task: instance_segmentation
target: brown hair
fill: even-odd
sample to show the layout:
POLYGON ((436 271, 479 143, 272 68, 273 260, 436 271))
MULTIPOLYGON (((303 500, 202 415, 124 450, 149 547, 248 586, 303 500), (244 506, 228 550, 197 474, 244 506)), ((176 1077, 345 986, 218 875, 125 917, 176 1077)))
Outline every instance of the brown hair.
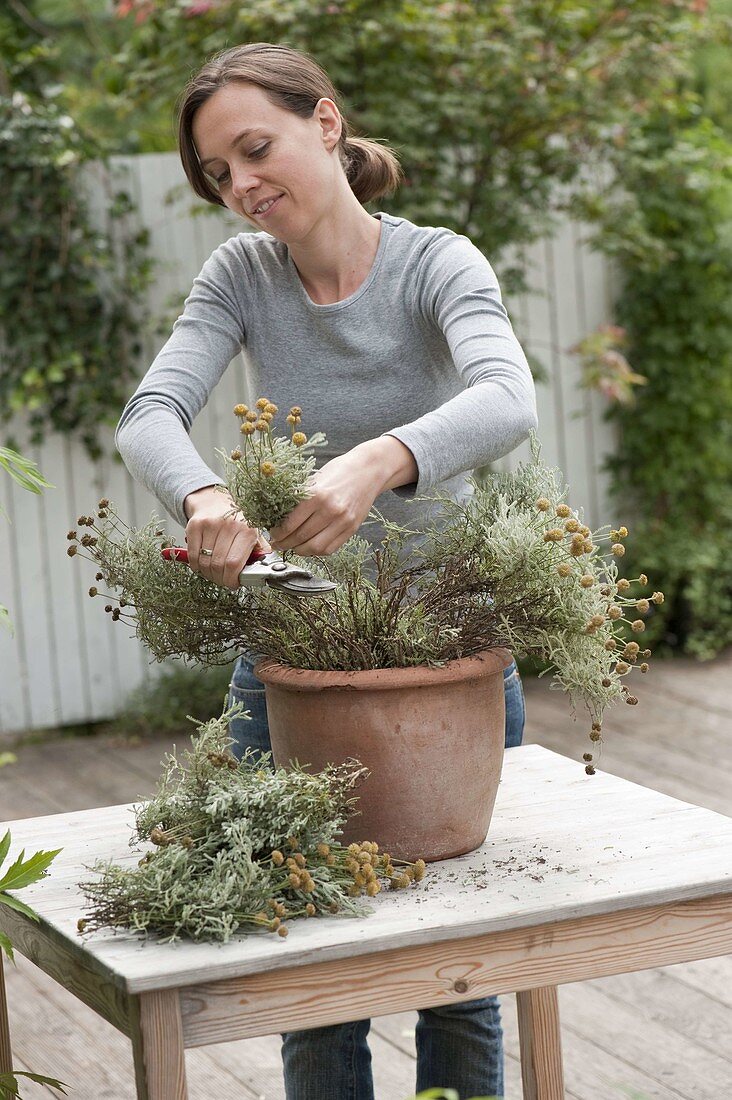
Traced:
POLYGON ((329 77, 311 56, 289 47, 267 43, 252 43, 227 49, 211 58, 187 84, 178 100, 178 146, 185 173, 195 192, 209 203, 225 206, 215 186, 202 168, 192 135, 192 124, 196 112, 216 91, 234 81, 246 82, 260 87, 275 105, 292 111, 302 118, 310 118, 320 98, 333 99, 341 113, 343 125, 338 148, 339 156, 352 191, 361 204, 395 191, 404 176, 396 155, 390 148, 371 139, 353 136, 341 108, 341 100, 329 77))

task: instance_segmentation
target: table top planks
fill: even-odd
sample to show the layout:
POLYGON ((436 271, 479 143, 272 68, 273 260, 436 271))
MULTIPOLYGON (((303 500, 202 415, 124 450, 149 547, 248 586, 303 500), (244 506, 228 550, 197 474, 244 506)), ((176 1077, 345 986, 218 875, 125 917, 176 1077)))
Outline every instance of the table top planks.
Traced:
MULTIPOLYGON (((601 772, 587 777, 581 764, 534 744, 507 750, 493 819, 486 842, 474 853, 429 865, 423 882, 406 890, 384 891, 363 905, 372 912, 362 918, 331 916, 292 921, 287 939, 259 931, 239 936, 227 944, 164 943, 106 929, 81 937, 75 927, 87 904, 77 885, 97 858, 136 863, 148 845, 131 848, 133 806, 123 805, 7 822, 0 829, 12 829, 11 859, 20 852, 63 847, 45 880, 25 889, 20 896, 42 917, 40 925, 25 923, 71 951, 86 968, 96 971, 119 989, 132 993, 175 987, 368 954, 401 947, 435 943, 576 918, 732 892, 732 818, 669 797, 651 789, 601 772)), ((20 916, 0 909, 0 924, 12 937, 20 916)))

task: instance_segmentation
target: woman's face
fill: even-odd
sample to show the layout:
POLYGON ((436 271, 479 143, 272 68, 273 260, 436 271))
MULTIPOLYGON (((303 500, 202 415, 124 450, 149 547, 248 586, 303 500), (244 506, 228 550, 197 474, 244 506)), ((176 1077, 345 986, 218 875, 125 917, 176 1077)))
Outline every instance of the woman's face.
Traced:
POLYGON ((196 112, 192 127, 195 144, 204 170, 216 183, 220 196, 227 207, 260 229, 288 242, 301 240, 333 203, 340 184, 347 183, 336 149, 341 130, 341 121, 337 106, 329 99, 320 99, 311 119, 304 119, 290 111, 276 106, 259 87, 247 83, 233 82, 215 92, 196 112), (271 199, 277 200, 267 208, 262 208, 271 199))

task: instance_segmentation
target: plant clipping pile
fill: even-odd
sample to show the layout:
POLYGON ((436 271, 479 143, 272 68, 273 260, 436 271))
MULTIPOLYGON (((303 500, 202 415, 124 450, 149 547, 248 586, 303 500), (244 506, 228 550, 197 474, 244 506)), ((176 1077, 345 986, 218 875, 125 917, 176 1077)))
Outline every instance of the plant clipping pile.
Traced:
MULTIPOLYGON (((374 508, 370 514, 384 524, 385 534, 376 548, 356 535, 334 554, 314 560, 288 556, 340 583, 326 599, 307 600, 266 589, 229 590, 161 557, 161 547, 170 544, 155 520, 139 530, 126 526, 106 499, 100 500, 97 516, 79 516, 78 524, 92 529, 79 536, 75 529, 68 533, 70 556, 85 550, 98 569, 96 580, 105 582, 105 592, 92 585, 90 596, 102 595, 112 619, 127 622, 159 661, 172 656, 209 664, 226 663, 244 649, 296 668, 351 671, 421 665, 438 666, 497 647, 508 647, 515 656, 539 658, 553 674, 552 686, 568 693, 574 718, 578 702, 584 704, 590 719, 589 737, 596 751, 601 748, 603 711, 620 699, 633 706, 638 700, 624 681, 637 668, 646 673, 651 652, 635 639, 645 631, 645 619, 663 599, 663 592, 650 592, 647 576, 619 577, 617 561, 625 554, 626 527, 589 529, 579 511, 569 506, 561 472, 542 464, 538 439, 531 433, 532 458, 510 473, 496 473, 474 488, 473 498, 458 503, 440 494, 428 498, 437 506, 427 530, 416 531, 390 522, 374 508)), ((266 485, 278 486, 271 517, 279 523, 284 500, 302 500, 313 458, 300 455, 295 422, 291 440, 272 439, 271 421, 249 419, 245 411, 241 428, 252 424, 261 441, 227 457, 228 489, 247 521, 256 527, 266 513, 266 485)), ((595 753, 582 754, 588 773, 594 772, 595 753)), ((271 405, 262 397, 256 406, 263 416, 271 405)))
POLYGON ((231 753, 227 722, 243 712, 238 702, 215 719, 197 725, 190 750, 165 754, 163 774, 153 797, 135 808, 136 829, 130 846, 148 841, 151 846, 133 867, 101 861, 89 869, 101 877, 80 884, 91 906, 89 914, 77 922, 80 933, 108 926, 144 933, 159 933, 167 942, 182 938, 226 942, 238 931, 261 930, 288 935, 288 919, 333 914, 364 916, 373 910, 358 897, 373 897, 386 885, 393 889, 405 888, 422 879, 426 863, 398 861, 369 841, 342 847, 335 839, 359 799, 351 794, 369 771, 354 759, 311 775, 295 761, 290 769, 272 767, 269 752, 253 758, 249 748, 239 762, 231 753))

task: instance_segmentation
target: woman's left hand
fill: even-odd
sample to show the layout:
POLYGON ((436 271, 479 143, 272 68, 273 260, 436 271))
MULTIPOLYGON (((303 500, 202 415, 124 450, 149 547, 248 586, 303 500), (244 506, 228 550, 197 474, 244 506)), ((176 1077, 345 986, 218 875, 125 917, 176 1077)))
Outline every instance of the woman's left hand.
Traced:
POLYGON ((366 518, 377 496, 387 488, 417 480, 417 467, 411 451, 395 437, 383 436, 359 445, 348 452, 331 460, 314 473, 310 485, 310 495, 296 506, 279 525, 269 531, 271 546, 278 551, 291 549, 300 556, 326 556, 335 552, 356 532, 366 518))

